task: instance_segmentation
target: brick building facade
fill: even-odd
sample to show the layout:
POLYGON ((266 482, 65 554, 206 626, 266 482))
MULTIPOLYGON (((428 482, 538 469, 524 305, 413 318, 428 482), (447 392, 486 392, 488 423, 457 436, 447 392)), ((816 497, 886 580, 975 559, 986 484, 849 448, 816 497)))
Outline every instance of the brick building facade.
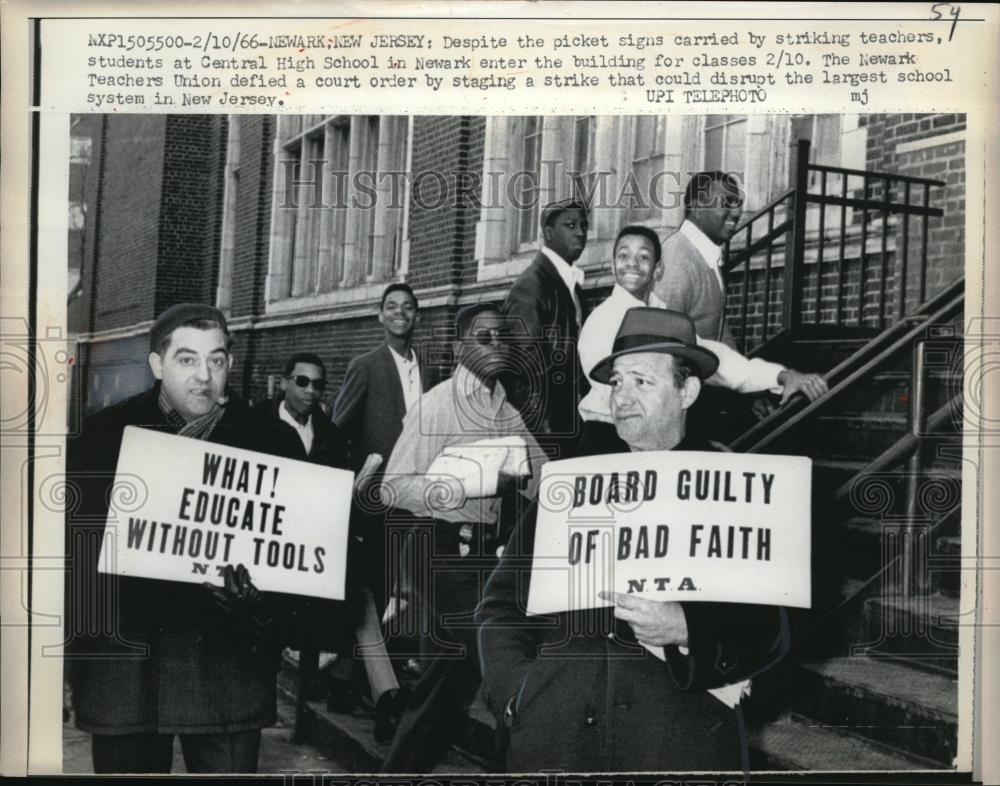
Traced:
MULTIPOLYGON (((928 222, 927 296, 962 274, 964 257, 964 115, 881 115, 858 116, 498 117, 123 115, 77 117, 72 132, 69 328, 78 345, 75 386, 88 413, 133 394, 152 381, 146 361, 148 326, 164 307, 184 299, 218 304, 229 316, 234 339, 233 387, 255 401, 272 394, 284 361, 293 350, 314 350, 327 362, 334 393, 351 358, 382 340, 375 313, 384 285, 402 279, 414 286, 422 306, 418 336, 425 362, 446 376, 451 360, 447 345, 455 309, 468 302, 502 299, 513 277, 527 264, 538 245, 538 205, 569 194, 574 182, 593 193, 589 247, 579 262, 587 272, 588 296, 598 302, 610 287, 610 245, 619 226, 641 221, 668 235, 684 218, 680 197, 690 172, 721 167, 743 173, 749 216, 790 187, 797 139, 810 138, 814 162, 841 167, 935 178, 947 183, 930 198, 945 214, 928 222)), ((830 269, 821 261, 821 313, 829 319, 830 269)), ((847 264, 845 285, 859 289, 860 266, 847 264)), ((753 283, 748 310, 759 310, 763 292, 753 283)), ((846 317, 858 320, 859 292, 846 317)), ((860 320, 879 321, 870 305, 860 320)), ((733 288, 729 311, 741 308, 733 288)), ((783 295, 777 287, 768 296, 776 304, 783 295)), ((809 217, 815 236, 818 216, 809 217)))

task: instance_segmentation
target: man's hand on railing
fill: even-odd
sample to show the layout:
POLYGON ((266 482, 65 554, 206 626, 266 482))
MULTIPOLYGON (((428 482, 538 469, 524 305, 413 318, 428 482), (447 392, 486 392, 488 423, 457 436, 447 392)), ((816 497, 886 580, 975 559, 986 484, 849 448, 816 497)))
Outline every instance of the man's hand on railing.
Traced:
POLYGON ((794 394, 801 392, 811 401, 821 397, 828 389, 827 381, 820 375, 803 373, 788 368, 779 373, 777 380, 783 389, 780 404, 784 405, 794 394))

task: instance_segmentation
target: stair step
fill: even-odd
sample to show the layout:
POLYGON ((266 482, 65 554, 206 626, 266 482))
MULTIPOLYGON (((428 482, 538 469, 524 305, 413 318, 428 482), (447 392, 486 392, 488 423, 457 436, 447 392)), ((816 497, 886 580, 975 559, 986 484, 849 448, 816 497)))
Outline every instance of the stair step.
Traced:
POLYGON ((943 535, 935 539, 935 545, 930 558, 928 567, 930 572, 931 588, 935 591, 953 598, 958 598, 960 594, 963 570, 972 570, 975 564, 971 561, 971 555, 967 555, 964 563, 960 536, 954 535, 943 535))
POLYGON ((854 736, 793 713, 787 713, 776 720, 750 730, 751 768, 755 770, 776 770, 840 771, 851 770, 881 771, 922 770, 942 767, 939 763, 854 736))
MULTIPOLYGON (((814 529, 815 553, 824 555, 827 559, 818 568, 826 567, 838 574, 866 580, 883 569, 887 561, 896 555, 886 553, 885 549, 893 546, 894 540, 884 541, 885 536, 896 537, 903 522, 890 518, 884 519, 861 516, 854 516, 844 520, 846 514, 830 509, 817 511, 817 525, 814 529)), ((932 586, 953 597, 957 596, 960 580, 961 562, 957 545, 945 545, 961 539, 942 533, 954 531, 952 521, 941 520, 933 524, 930 536, 934 544, 929 555, 932 586)))
POLYGON ((941 595, 929 595, 906 600, 899 598, 870 598, 864 602, 864 614, 866 639, 874 644, 866 650, 869 655, 887 656, 921 669, 934 671, 952 677, 957 675, 958 633, 956 618, 960 611, 958 598, 941 595))
MULTIPOLYGON (((329 759, 337 762, 348 772, 378 773, 389 747, 388 743, 379 744, 374 741, 374 714, 362 712, 351 714, 333 712, 327 709, 324 701, 306 701, 301 732, 302 739, 324 754, 329 759)), ((481 762, 473 762, 453 749, 435 769, 435 773, 454 773, 469 774, 483 772, 481 762)), ((291 699, 295 700, 297 689, 297 660, 286 652, 283 656, 281 668, 278 677, 278 688, 291 699)))
POLYGON ((801 664, 793 709, 825 725, 950 766, 957 753, 957 680, 914 668, 905 664, 864 657, 841 657, 801 664))
MULTIPOLYGON (((884 369, 871 374, 863 384, 845 392, 833 406, 847 410, 876 410, 905 414, 909 408, 910 366, 913 360, 908 356, 899 361, 901 367, 884 369)), ((928 411, 933 412, 948 402, 952 396, 961 391, 964 380, 960 368, 953 371, 933 369, 928 372, 926 390, 928 411)))
MULTIPOLYGON (((870 460, 853 458, 815 456, 813 460, 814 480, 813 498, 824 489, 834 491, 853 477, 867 468, 870 460)), ((925 466, 924 471, 927 476, 946 480, 961 484, 962 480, 962 465, 948 457, 936 457, 930 466, 925 466)), ((898 467, 893 470, 879 472, 879 476, 898 486, 901 493, 903 491, 902 484, 906 477, 905 467, 898 467)))
POLYGON ((904 412, 835 412, 818 416, 814 419, 809 431, 817 453, 824 458, 862 459, 873 459, 892 446, 907 433, 907 418, 904 412))

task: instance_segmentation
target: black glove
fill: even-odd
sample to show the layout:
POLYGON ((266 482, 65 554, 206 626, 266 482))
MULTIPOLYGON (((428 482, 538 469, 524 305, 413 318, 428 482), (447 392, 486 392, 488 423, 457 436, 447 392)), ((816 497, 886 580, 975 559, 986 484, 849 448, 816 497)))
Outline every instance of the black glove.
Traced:
POLYGON ((260 592, 252 582, 247 569, 242 563, 235 568, 231 565, 226 566, 223 575, 223 587, 219 588, 207 582, 203 584, 209 593, 215 605, 239 628, 255 643, 259 642, 272 622, 270 606, 264 594, 260 592))

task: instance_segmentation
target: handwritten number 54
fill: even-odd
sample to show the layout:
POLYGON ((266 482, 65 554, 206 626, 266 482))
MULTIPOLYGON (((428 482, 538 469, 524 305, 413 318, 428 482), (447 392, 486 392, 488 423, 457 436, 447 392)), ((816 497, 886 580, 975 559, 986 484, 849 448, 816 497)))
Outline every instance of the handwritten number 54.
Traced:
POLYGON ((948 9, 948 13, 953 19, 948 38, 949 43, 951 41, 959 18, 961 8, 959 5, 955 5, 948 3, 937 3, 932 6, 933 20, 936 21, 942 19, 943 15, 941 9, 948 9))

